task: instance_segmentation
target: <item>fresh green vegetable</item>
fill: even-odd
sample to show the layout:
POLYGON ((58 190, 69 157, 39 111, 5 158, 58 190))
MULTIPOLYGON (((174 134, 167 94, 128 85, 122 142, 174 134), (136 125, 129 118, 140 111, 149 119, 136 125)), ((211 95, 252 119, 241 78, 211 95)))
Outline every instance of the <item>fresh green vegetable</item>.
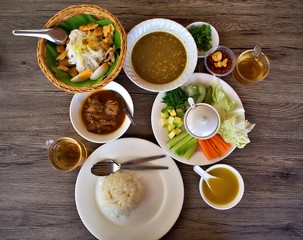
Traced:
MULTIPOLYGON (((196 85, 192 84, 190 84, 184 87, 184 90, 188 97, 192 97, 195 103, 201 103, 205 101, 206 93, 207 91, 205 86, 203 85, 205 84, 200 83, 196 85)), ((185 104, 187 105, 187 100, 185 104)))
POLYGON ((192 27, 189 31, 193 37, 196 43, 198 50, 208 51, 212 47, 211 40, 212 42, 212 37, 211 26, 207 24, 202 24, 204 25, 192 27))
POLYGON ((186 150, 183 156, 183 158, 187 159, 186 160, 190 159, 190 158, 196 150, 196 149, 198 145, 198 143, 196 143, 191 146, 191 147, 186 150))
POLYGON ((213 99, 212 96, 213 90, 212 86, 209 86, 207 89, 206 96, 204 100, 205 103, 210 104, 211 104, 213 99))
POLYGON ((196 139, 190 135, 187 136, 180 142, 172 148, 171 147, 172 152, 173 152, 178 155, 181 156, 193 145, 196 143, 197 143, 197 139, 196 139))
POLYGON ((196 101, 196 103, 201 103, 205 101, 206 94, 207 90, 205 86, 201 83, 197 85, 197 90, 198 88, 199 95, 196 101))
POLYGON ((229 97, 228 96, 223 90, 218 83, 214 88, 213 94, 212 95, 212 99, 214 103, 215 104, 213 104, 216 109, 222 109, 228 112, 232 111, 234 108, 236 104, 234 100, 229 97))
POLYGON ((160 113, 162 118, 168 118, 169 116, 169 114, 167 108, 163 108, 160 113))
POLYGON ((183 109, 179 108, 177 108, 176 111, 178 117, 183 118, 184 117, 184 113, 183 109))
POLYGON ((168 137, 171 139, 178 135, 182 131, 181 128, 183 124, 183 121, 181 117, 178 116, 182 113, 184 116, 184 113, 182 109, 174 109, 174 108, 170 106, 166 106, 168 107, 164 108, 160 111, 161 115, 161 120, 160 118, 161 125, 163 128, 167 128, 168 132, 168 137))
POLYGON ((167 92, 166 91, 165 95, 162 99, 162 103, 166 103, 167 105, 172 107, 175 108, 182 108, 182 110, 185 106, 185 101, 187 101, 187 97, 188 98, 185 92, 179 87, 175 89, 167 92))
POLYGON ((200 83, 197 85, 197 88, 200 96, 201 96, 205 98, 206 94, 206 88, 204 84, 200 83))
POLYGON ((236 147, 240 148, 244 148, 246 144, 250 142, 249 138, 248 137, 248 132, 250 132, 255 125, 250 123, 246 120, 241 120, 240 116, 235 115, 231 115, 233 116, 221 122, 221 125, 219 131, 220 134, 226 142, 232 143, 236 145, 236 147))
POLYGON ((242 119, 238 112, 234 111, 236 106, 235 101, 228 96, 222 89, 218 83, 214 88, 214 91, 212 97, 213 101, 213 105, 219 113, 221 119, 221 123, 219 131, 220 134, 226 142, 235 144, 239 148, 243 148, 246 144, 250 142, 248 136, 248 132, 250 132, 255 125, 250 123, 246 120, 242 119))
POLYGON ((197 146, 197 140, 188 133, 186 131, 182 131, 181 133, 173 138, 166 142, 166 146, 173 152, 177 155, 179 156, 183 156, 185 159, 189 159, 195 150, 197 146), (192 146, 196 145, 195 148, 192 146))
POLYGON ((188 97, 192 97, 198 94, 198 92, 197 87, 193 84, 189 84, 185 89, 185 91, 188 97))
POLYGON ((187 136, 189 135, 186 131, 182 131, 180 134, 172 139, 170 139, 170 140, 166 142, 166 146, 170 149, 181 141, 187 136))
POLYGON ((203 103, 204 99, 205 99, 205 95, 203 96, 204 95, 199 95, 195 101, 195 103, 203 103))
POLYGON ((171 139, 178 135, 182 130, 179 128, 176 128, 172 129, 168 135, 169 139, 171 139))

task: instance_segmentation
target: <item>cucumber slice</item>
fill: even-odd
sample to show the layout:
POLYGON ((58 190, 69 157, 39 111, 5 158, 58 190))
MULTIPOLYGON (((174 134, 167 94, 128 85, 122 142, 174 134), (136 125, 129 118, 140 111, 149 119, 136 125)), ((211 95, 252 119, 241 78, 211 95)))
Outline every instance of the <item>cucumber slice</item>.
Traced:
POLYGON ((212 96, 213 90, 212 86, 209 86, 207 89, 207 91, 206 96, 204 102, 208 104, 211 104, 212 102, 212 96))

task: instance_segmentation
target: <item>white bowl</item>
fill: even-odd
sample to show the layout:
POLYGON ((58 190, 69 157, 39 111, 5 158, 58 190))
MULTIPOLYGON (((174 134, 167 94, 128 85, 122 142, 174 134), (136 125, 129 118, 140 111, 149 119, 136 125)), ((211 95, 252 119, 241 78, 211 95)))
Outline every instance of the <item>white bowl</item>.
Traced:
POLYGON ((223 205, 219 205, 214 203, 210 201, 206 198, 204 193, 202 189, 202 185, 204 180, 201 176, 199 183, 199 191, 201 196, 206 203, 211 207, 218 210, 227 210, 232 208, 236 206, 241 200, 243 196, 244 192, 244 183, 243 179, 241 175, 236 169, 229 165, 225 164, 217 164, 210 167, 205 171, 208 172, 214 169, 219 168, 224 168, 232 172, 236 177, 238 181, 239 187, 239 188, 238 192, 235 198, 229 203, 223 205))
POLYGON ((194 27, 200 26, 206 24, 206 25, 210 25, 212 32, 212 40, 211 45, 212 43, 212 48, 207 51, 206 52, 202 50, 198 50, 198 56, 199 58, 203 58, 207 56, 211 53, 215 51, 217 48, 219 44, 219 36, 217 31, 211 24, 204 22, 195 22, 190 24, 185 28, 188 29, 188 30, 194 27))
POLYGON ((180 86, 186 82, 190 77, 194 71, 196 67, 198 58, 197 57, 197 48, 195 42, 193 38, 186 28, 174 21, 166 19, 157 18, 144 21, 135 26, 127 35, 127 48, 126 57, 123 68, 125 72, 130 79, 134 83, 138 86, 146 90, 154 92, 166 91, 174 89, 180 86), (139 39, 144 36, 150 33, 160 31, 169 33, 173 35, 179 39, 183 44, 186 50, 187 58, 187 62, 184 70, 182 74, 175 80, 169 83, 163 84, 153 84, 146 81, 139 77, 132 66, 131 55, 134 46, 139 39))
MULTIPOLYGON (((121 126, 115 131, 109 134, 98 134, 90 132, 86 129, 86 127, 83 122, 81 115, 81 109, 85 100, 86 100, 88 96, 92 94, 97 91, 92 92, 88 92, 76 94, 73 97, 70 106, 70 119, 73 126, 77 133, 87 140, 96 143, 103 143, 112 141, 117 139, 125 133, 129 127, 131 122, 127 116, 125 116, 125 119, 121 126)), ((96 91, 108 90, 112 90, 118 92, 124 99, 130 110, 133 116, 134 111, 134 107, 132 99, 130 95, 125 88, 116 82, 112 81, 101 89, 96 91)))

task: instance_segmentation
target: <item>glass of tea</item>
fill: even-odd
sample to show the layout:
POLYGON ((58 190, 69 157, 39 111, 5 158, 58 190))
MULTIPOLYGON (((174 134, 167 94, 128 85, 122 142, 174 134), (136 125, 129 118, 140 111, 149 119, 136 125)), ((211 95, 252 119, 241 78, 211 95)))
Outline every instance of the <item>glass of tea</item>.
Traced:
POLYGON ((232 73, 233 77, 236 81, 242 85, 252 85, 264 79, 265 79, 269 72, 270 68, 270 63, 268 59, 265 54, 261 51, 261 47, 257 44, 253 49, 245 51, 241 53, 237 60, 235 69, 234 69, 232 73))
POLYGON ((244 193, 244 182, 239 172, 234 168, 229 165, 223 164, 215 164, 205 171, 216 178, 209 178, 208 185, 201 176, 199 184, 199 188, 200 194, 204 201, 210 206, 216 209, 221 210, 226 210, 232 208, 238 204, 242 198, 244 193))
POLYGON ((49 146, 48 153, 48 158, 49 162, 53 168, 65 172, 71 171, 82 165, 87 158, 87 150, 84 144, 81 142, 69 137, 63 137, 56 140, 47 140, 46 144, 49 146))

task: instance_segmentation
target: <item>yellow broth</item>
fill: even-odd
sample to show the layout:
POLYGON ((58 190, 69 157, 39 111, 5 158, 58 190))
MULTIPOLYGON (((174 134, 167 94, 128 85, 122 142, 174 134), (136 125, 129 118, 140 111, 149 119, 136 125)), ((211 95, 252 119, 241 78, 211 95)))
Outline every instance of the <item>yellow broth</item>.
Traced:
POLYGON ((165 84, 175 80, 181 75, 185 68, 187 60, 186 51, 184 46, 178 38, 171 34, 164 32, 154 32, 146 35, 139 39, 137 43, 134 46, 132 51, 131 58, 132 64, 134 69, 139 76, 146 81, 155 84, 165 84))
POLYGON ((210 189, 204 181, 202 185, 202 190, 204 194, 204 195, 208 201, 218 205, 225 205, 232 202, 236 197, 239 191, 239 183, 237 178, 235 174, 229 170, 225 168, 217 168, 209 171, 209 175, 210 174, 217 177, 209 180, 210 189))

